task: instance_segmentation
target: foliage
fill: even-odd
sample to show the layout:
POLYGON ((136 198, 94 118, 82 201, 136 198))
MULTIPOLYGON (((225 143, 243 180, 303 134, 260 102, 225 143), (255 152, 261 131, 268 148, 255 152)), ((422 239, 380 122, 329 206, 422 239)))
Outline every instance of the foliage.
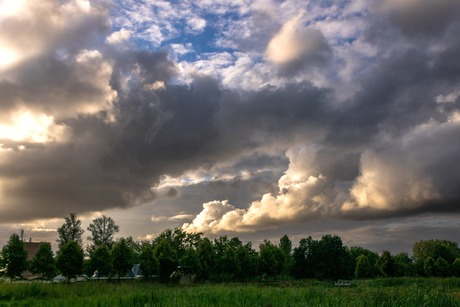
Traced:
POLYGON ((212 242, 207 238, 202 238, 198 243, 196 247, 196 251, 200 262, 200 266, 201 270, 197 272, 197 280, 201 281, 208 280, 214 268, 215 263, 215 259, 214 248, 212 242))
POLYGON ((113 260, 108 246, 104 244, 98 246, 91 250, 89 255, 90 257, 90 262, 89 264, 92 276, 95 271, 97 271, 97 277, 102 277, 109 276, 113 269, 113 260))
POLYGON ((259 246, 260 260, 260 267, 261 273, 265 274, 270 277, 274 278, 282 272, 284 265, 284 255, 280 249, 275 245, 269 241, 265 241, 259 246))
MULTIPOLYGON (((110 217, 103 216, 92 221, 88 229, 92 235, 87 238, 94 242, 88 250, 90 258, 85 266, 85 271, 91 274, 96 270, 103 275, 113 268, 120 277, 125 275, 134 263, 140 263, 147 280, 156 274, 161 282, 171 282, 170 275, 180 267, 182 272, 194 273, 198 282, 215 281, 224 282, 247 281, 255 281, 265 277, 273 279, 281 276, 285 281, 291 278, 329 280, 345 279, 354 276, 358 278, 373 278, 377 276, 393 277, 422 275, 427 276, 447 276, 459 274, 460 260, 454 263, 459 254, 457 243, 444 240, 435 240, 421 241, 414 244, 414 258, 405 253, 400 253, 393 256, 389 251, 384 251, 381 256, 376 253, 362 247, 345 247, 340 237, 328 234, 317 240, 310 237, 300 239, 298 246, 293 249, 293 245, 287 234, 280 238, 279 245, 266 241, 261 244, 258 251, 254 250, 251 242, 244 244, 236 237, 232 238, 223 235, 211 241, 200 233, 187 233, 182 228, 166 229, 151 242, 137 242, 131 237, 119 240, 113 247, 113 235, 118 232, 118 227, 110 217)), ((70 214, 58 231, 60 244, 71 238, 75 238, 81 243, 82 228, 75 214, 70 214)))
POLYGON ((372 267, 369 260, 367 256, 363 254, 362 254, 358 256, 354 273, 355 277, 360 278, 368 278, 372 276, 372 267))
POLYGON ((313 268, 315 260, 314 257, 315 257, 314 252, 318 243, 310 237, 306 238, 302 238, 299 242, 299 247, 294 248, 293 255, 294 264, 293 265, 293 276, 298 279, 313 278, 313 268))
POLYGON ((429 257, 437 260, 440 256, 450 264, 458 257, 460 257, 460 250, 457 243, 452 241, 444 240, 421 240, 423 241, 416 242, 413 246, 413 255, 415 262, 421 261, 422 263, 429 257))
POLYGON ((196 275, 196 273, 201 271, 201 264, 196 251, 194 248, 190 247, 191 248, 187 248, 185 254, 181 257, 180 264, 183 271, 193 275, 196 275))
POLYGON ((449 265, 447 261, 441 257, 438 257, 435 262, 435 275, 439 277, 446 277, 450 275, 450 269, 449 265))
POLYGON ((76 242, 79 246, 82 246, 82 236, 84 231, 81 227, 81 220, 78 219, 76 213, 70 213, 69 217, 65 217, 65 221, 63 225, 57 229, 58 237, 57 241, 59 245, 59 248, 69 242, 72 241, 76 242))
POLYGON ((133 258, 131 249, 124 238, 120 238, 114 245, 112 249, 112 253, 113 267, 118 276, 119 281, 121 276, 127 276, 128 271, 132 268, 133 264, 132 259, 133 258))
POLYGON ((252 248, 252 244, 249 242, 248 244, 242 245, 237 246, 236 254, 238 259, 240 263, 240 271, 237 277, 240 280, 249 280, 254 278, 259 272, 260 258, 258 253, 252 248))
POLYGON ((170 240, 166 237, 162 237, 155 240, 154 256, 158 259, 160 265, 159 272, 159 278, 161 282, 168 282, 170 276, 176 269, 179 264, 178 251, 172 246, 176 245, 170 240))
POLYGON ((382 275, 382 276, 389 277, 394 277, 396 274, 396 266, 394 258, 389 251, 383 251, 383 252, 380 258, 379 265, 380 271, 382 275))
POLYGON ((113 246, 114 240, 113 236, 119 232, 119 227, 112 218, 104 215, 103 216, 95 219, 89 225, 87 229, 91 234, 87 239, 92 241, 94 248, 104 245, 108 247, 109 249, 113 246))
POLYGON ((140 261, 140 267, 143 275, 145 279, 150 279, 159 272, 159 268, 160 264, 158 260, 155 256, 154 253, 154 249, 151 243, 144 243, 142 246, 142 250, 139 257, 140 261))
POLYGON ((143 242, 144 243, 146 243, 146 241, 142 242, 135 241, 132 236, 128 236, 125 240, 127 245, 131 249, 132 253, 132 262, 136 264, 140 263, 140 256, 142 249, 143 242))
POLYGON ((377 264, 379 260, 379 255, 376 253, 362 247, 353 246, 353 247, 348 248, 348 255, 349 253, 351 264, 350 262, 351 267, 356 269, 357 261, 359 256, 364 255, 368 259, 370 266, 369 278, 376 277, 379 271, 377 267, 377 264))
POLYGON ((314 270, 314 277, 321 279, 332 279, 336 280, 340 278, 344 278, 352 276, 353 272, 351 265, 351 260, 344 245, 343 244, 341 238, 337 236, 325 235, 319 240, 314 258, 319 265, 315 265, 314 270))
POLYGON ((57 271, 56 263, 51 246, 51 244, 47 242, 44 242, 40 244, 36 254, 32 260, 31 267, 31 271, 35 274, 40 274, 47 279, 54 277, 57 271))
POLYGON ((425 276, 430 277, 436 276, 435 275, 435 262, 433 258, 431 257, 427 257, 424 262, 424 272, 425 276))
POLYGON ((450 269, 453 276, 460 277, 460 258, 456 258, 454 262, 452 264, 450 269))
POLYGON ((61 246, 57 253, 56 262, 58 270, 69 280, 81 274, 83 270, 83 261, 84 255, 83 250, 78 242, 74 241, 69 241, 61 246))
POLYGON ((324 235, 319 241, 314 240, 310 237, 300 240, 298 247, 294 249, 293 256, 294 259, 293 272, 294 277, 299 278, 335 279, 346 278, 353 275, 354 269, 352 266, 352 259, 346 249, 339 236, 324 235))
POLYGON ((284 257, 283 270, 283 274, 286 275, 290 275, 292 269, 293 263, 292 254, 291 256, 292 250, 292 242, 286 234, 280 239, 279 246, 279 248, 282 253, 284 257))
POLYGON ((3 262, 6 268, 6 275, 11 278, 21 275, 22 272, 26 270, 27 266, 27 252, 24 247, 24 244, 20 238, 18 234, 12 234, 9 239, 7 243, 2 249, 2 254, 3 262))
POLYGON ((415 272, 414 269, 414 265, 411 258, 409 257, 407 253, 398 253, 393 257, 395 264, 395 276, 401 277, 404 276, 413 276, 415 272))

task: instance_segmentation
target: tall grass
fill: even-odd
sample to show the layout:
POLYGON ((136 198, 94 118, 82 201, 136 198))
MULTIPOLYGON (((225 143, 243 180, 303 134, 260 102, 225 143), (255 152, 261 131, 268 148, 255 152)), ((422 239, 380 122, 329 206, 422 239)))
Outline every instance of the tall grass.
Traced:
POLYGON ((381 279, 361 281, 354 287, 339 288, 334 286, 332 282, 319 282, 313 281, 251 284, 206 284, 185 286, 135 282, 118 284, 102 282, 92 282, 73 284, 54 284, 36 283, 22 284, 8 283, 0 284, 0 307, 9 306, 144 306, 326 306, 460 306, 460 279, 409 279, 381 279))

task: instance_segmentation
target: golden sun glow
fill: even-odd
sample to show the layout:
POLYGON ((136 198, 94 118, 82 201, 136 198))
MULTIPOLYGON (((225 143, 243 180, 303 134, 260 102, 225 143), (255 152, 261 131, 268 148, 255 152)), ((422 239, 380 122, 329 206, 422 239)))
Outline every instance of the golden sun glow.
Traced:
POLYGON ((0 0, 0 17, 7 17, 17 15, 21 12, 23 8, 27 1, 25 0, 0 0))
POLYGON ((0 69, 4 69, 9 67, 13 65, 19 61, 20 57, 18 53, 13 50, 2 47, 0 47, 0 69))
POLYGON ((10 124, 6 124, 0 123, 0 139, 6 139, 14 141, 23 141, 37 143, 44 143, 52 141, 58 141, 65 138, 66 130, 65 126, 59 126, 54 123, 54 117, 44 114, 35 115, 28 111, 18 113, 11 118, 10 124))

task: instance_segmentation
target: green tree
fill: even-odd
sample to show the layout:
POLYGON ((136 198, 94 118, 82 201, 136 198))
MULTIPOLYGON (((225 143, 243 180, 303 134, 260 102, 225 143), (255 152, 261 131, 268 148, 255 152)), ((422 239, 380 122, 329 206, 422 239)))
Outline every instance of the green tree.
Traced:
POLYGON ((454 262, 451 265, 450 269, 453 276, 460 277, 460 258, 456 258, 454 262))
POLYGON ((394 277, 396 273, 396 268, 395 261, 393 257, 389 251, 385 250, 382 254, 380 258, 379 265, 381 274, 386 277, 394 277))
POLYGON ((378 254, 367 249, 362 247, 352 246, 354 247, 347 248, 347 251, 349 255, 351 263, 351 267, 354 272, 356 271, 357 261, 358 257, 362 255, 366 256, 369 262, 370 266, 369 276, 367 277, 371 278, 377 276, 377 275, 379 271, 378 264, 379 260, 379 256, 378 254))
POLYGON ((270 277, 274 278, 282 272, 285 260, 284 255, 280 249, 275 245, 269 241, 265 241, 259 246, 260 262, 260 267, 261 273, 263 273, 270 277))
POLYGON ((427 257, 424 262, 424 266, 423 267, 425 276, 430 277, 436 276, 435 275, 435 262, 433 258, 431 257, 427 257))
POLYGON ((457 243, 452 241, 444 240, 439 240, 424 240, 417 242, 413 245, 413 256, 415 264, 419 274, 424 274, 424 265, 427 258, 430 257, 433 259, 437 259, 441 257, 446 260, 450 264, 454 262, 457 257, 460 257, 460 250, 457 243))
POLYGON ((237 276, 240 280, 247 280, 255 277, 260 272, 258 272, 260 260, 259 255, 252 247, 252 243, 248 242, 247 244, 243 245, 239 245, 236 250, 236 256, 239 261, 240 265, 240 270, 237 276))
POLYGON ((114 235, 119 232, 119 227, 112 218, 104 215, 103 216, 95 219, 89 225, 87 229, 92 234, 86 238, 94 243, 92 248, 106 245, 110 250, 114 243, 114 235))
POLYGON ((282 253, 284 257, 283 270, 283 274, 288 275, 292 274, 291 273, 292 268, 293 264, 292 251, 292 242, 286 234, 280 239, 279 246, 279 248, 282 253))
POLYGON ((215 253, 214 248, 211 241, 207 238, 203 238, 198 242, 196 249, 197 255, 200 262, 200 270, 197 274, 197 280, 201 281, 208 280, 215 269, 215 253))
POLYGON ((126 239, 125 237, 126 243, 131 250, 132 252, 132 262, 135 264, 139 264, 140 262, 140 255, 142 251, 142 247, 143 243, 147 243, 147 241, 142 242, 136 241, 134 240, 132 236, 128 236, 126 239))
POLYGON ((222 281, 230 281, 241 275, 241 267, 240 262, 238 258, 237 251, 238 247, 242 245, 241 241, 236 237, 229 240, 227 236, 225 235, 219 237, 214 240, 214 247, 216 260, 215 261, 215 265, 214 276, 217 280, 222 281))
POLYGON ((447 261, 441 257, 438 257, 435 262, 435 276, 442 277, 446 277, 450 275, 450 269, 449 265, 447 261))
POLYGON ((398 253, 392 258, 394 258, 395 266, 395 276, 401 277, 404 276, 413 276, 414 274, 414 266, 412 260, 408 255, 407 253, 398 253))
POLYGON ((176 251, 173 247, 173 242, 167 237, 160 237, 155 240, 154 256, 158 259, 160 265, 159 272, 159 278, 161 282, 169 282, 171 274, 174 272, 179 264, 179 259, 176 251))
POLYGON ((182 272, 192 275, 196 275, 196 273, 201 271, 201 265, 200 260, 197 253, 195 249, 191 247, 190 247, 186 249, 185 254, 181 257, 180 261, 182 272))
POLYGON ((40 274, 47 279, 54 277, 57 271, 56 263, 50 243, 44 242, 40 244, 36 254, 32 260, 31 267, 31 271, 35 274, 40 274))
POLYGON ((145 243, 142 245, 142 249, 139 257, 140 259, 140 267, 143 275, 145 279, 149 280, 150 279, 159 272, 159 268, 160 264, 158 260, 154 254, 154 249, 151 243, 145 243))
POLYGON ((78 219, 76 213, 70 213, 69 217, 65 217, 65 221, 63 225, 57 229, 58 237, 57 241, 59 245, 59 248, 69 242, 72 241, 76 242, 78 245, 82 246, 83 242, 82 241, 82 236, 84 231, 81 227, 81 220, 78 219))
POLYGON ((119 282, 121 277, 126 275, 133 266, 132 257, 133 259, 133 253, 131 249, 124 238, 120 238, 113 246, 112 251, 113 267, 118 276, 118 280, 119 282))
POLYGON ((92 273, 91 275, 97 271, 97 277, 109 276, 113 269, 113 261, 112 256, 110 250, 108 246, 103 244, 91 249, 89 254, 90 258, 90 263, 89 265, 91 269, 92 273))
POLYGON ((314 277, 320 279, 335 279, 350 277, 353 275, 351 260, 346 248, 343 244, 340 237, 333 235, 325 235, 318 242, 312 252, 314 277))
POLYGON ((314 258, 316 249, 318 242, 310 237, 306 238, 302 238, 299 242, 299 246, 293 249, 293 255, 293 270, 292 270, 294 277, 298 279, 313 278, 313 268, 316 262, 314 258))
POLYGON ((354 274, 356 278, 370 278, 372 275, 372 267, 369 260, 367 256, 363 254, 362 254, 358 256, 355 269, 354 274))
POLYGON ((6 268, 6 275, 11 278, 21 275, 22 272, 26 270, 27 266, 27 252, 24 247, 24 243, 17 234, 12 234, 9 239, 7 243, 2 249, 3 262, 6 268))
POLYGON ((74 278, 82 273, 83 269, 83 264, 84 254, 83 250, 78 242, 74 241, 69 241, 62 245, 57 253, 56 261, 57 267, 61 274, 66 277, 69 282, 71 278, 74 278))

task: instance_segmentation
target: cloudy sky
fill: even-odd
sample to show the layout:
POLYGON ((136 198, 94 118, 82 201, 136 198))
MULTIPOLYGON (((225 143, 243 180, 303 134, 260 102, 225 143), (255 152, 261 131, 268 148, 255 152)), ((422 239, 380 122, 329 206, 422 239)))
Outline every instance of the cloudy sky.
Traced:
POLYGON ((435 238, 458 241, 460 219, 460 1, 456 0, 220 0, 113 0, 0 0, 0 245, 4 244, 10 234, 24 228, 27 238, 56 242, 56 229, 70 212, 78 213, 85 228, 92 219, 103 214, 113 217, 120 227, 120 236, 132 235, 136 239, 150 239, 166 228, 181 227, 188 231, 204 232, 210 239, 223 233, 257 245, 264 239, 278 240, 286 232, 296 244, 301 237, 339 234, 347 246, 358 245, 377 251, 410 251, 414 241, 435 238))

